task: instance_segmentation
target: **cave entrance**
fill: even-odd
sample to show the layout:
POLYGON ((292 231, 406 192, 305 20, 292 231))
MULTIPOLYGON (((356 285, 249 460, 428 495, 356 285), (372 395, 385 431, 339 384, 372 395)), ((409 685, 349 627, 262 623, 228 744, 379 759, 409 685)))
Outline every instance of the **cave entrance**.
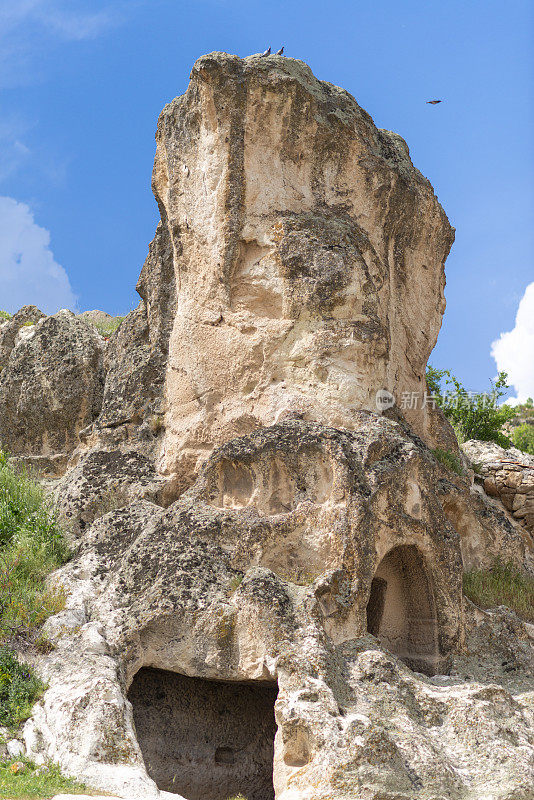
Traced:
POLYGON ((274 739, 276 730, 274 706, 278 691, 276 684, 223 682, 190 677, 156 668, 142 668, 135 676, 128 692, 128 698, 132 705, 137 737, 148 773, 160 790, 176 793, 190 800, 228 800, 241 793, 248 800, 274 800, 273 773, 274 739))
POLYGON ((429 675, 435 674, 440 660, 438 644, 435 604, 432 588, 420 551, 414 545, 403 545, 391 549, 379 564, 372 582, 369 601, 367 607, 367 630, 411 668, 429 675))

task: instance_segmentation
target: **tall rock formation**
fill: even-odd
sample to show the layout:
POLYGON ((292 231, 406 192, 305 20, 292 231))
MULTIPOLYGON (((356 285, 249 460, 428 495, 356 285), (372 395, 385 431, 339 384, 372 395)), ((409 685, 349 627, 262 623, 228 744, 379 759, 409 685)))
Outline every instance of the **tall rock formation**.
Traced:
MULTIPOLYGON (((316 79, 304 63, 279 57, 242 59, 216 52, 195 62, 188 91, 165 108, 158 122, 154 188, 162 217, 137 287, 142 299, 104 349, 105 382, 100 413, 76 433, 80 442, 56 490, 63 513, 69 518, 77 554, 50 579, 65 590, 66 607, 44 625, 54 649, 37 664, 48 688, 23 730, 27 751, 32 757, 56 760, 70 774, 122 796, 225 800, 240 793, 250 800, 529 800, 534 782, 534 631, 506 607, 484 613, 462 597, 462 572, 503 558, 526 570, 533 553, 532 537, 495 502, 474 489, 471 470, 449 471, 427 445, 457 447, 447 423, 431 407, 377 412, 376 391, 425 394, 424 369, 443 316, 444 263, 453 232, 429 184, 413 166, 402 138, 378 129, 347 92, 316 79)), ((20 343, 10 351, 6 369, 12 374, 25 352, 20 343)))
POLYGON ((164 108, 158 123, 153 188, 170 241, 177 289, 176 311, 169 347, 166 426, 162 464, 164 472, 190 475, 215 445, 292 415, 329 425, 353 428, 357 409, 377 410, 376 391, 387 388, 399 401, 404 392, 419 394, 419 409, 408 414, 414 429, 431 443, 439 437, 439 422, 423 404, 425 366, 437 337, 444 308, 444 263, 455 236, 429 182, 412 166, 407 145, 399 135, 379 129, 346 91, 315 78, 306 64, 289 58, 243 59, 216 52, 196 61, 187 92, 164 108))

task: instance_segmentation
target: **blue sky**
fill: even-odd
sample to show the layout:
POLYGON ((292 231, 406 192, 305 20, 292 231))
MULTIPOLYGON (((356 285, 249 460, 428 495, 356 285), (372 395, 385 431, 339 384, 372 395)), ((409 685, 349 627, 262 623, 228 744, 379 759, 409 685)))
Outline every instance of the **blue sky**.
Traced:
POLYGON ((137 303, 134 287, 157 221, 157 209, 150 190, 156 117, 164 104, 185 90, 193 61, 203 53, 221 49, 242 56, 284 44, 288 55, 306 60, 317 76, 347 88, 380 126, 396 131, 407 140, 415 165, 430 179, 458 235, 447 265, 447 310, 438 344, 430 360, 435 366, 452 368, 470 389, 484 389, 497 370, 491 344, 508 331, 495 350, 499 367, 509 368, 519 397, 534 393, 534 289, 526 291, 534 281, 534 179, 532 5, 526 0, 379 1, 215 0, 107 0, 0 0, 0 306, 12 311, 24 302, 35 302, 48 311, 77 302, 79 309, 101 308, 112 313, 125 313, 137 303), (428 106, 426 99, 444 98, 442 105, 428 106))

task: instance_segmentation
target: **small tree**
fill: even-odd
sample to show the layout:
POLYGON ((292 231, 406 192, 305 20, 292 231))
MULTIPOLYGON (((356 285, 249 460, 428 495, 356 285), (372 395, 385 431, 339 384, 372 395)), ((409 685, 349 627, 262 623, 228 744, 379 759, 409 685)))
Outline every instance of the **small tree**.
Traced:
POLYGON ((503 424, 515 415, 514 408, 498 403, 505 394, 508 387, 506 373, 502 371, 487 392, 475 392, 467 391, 460 381, 448 370, 438 370, 430 366, 427 370, 427 386, 455 429, 459 440, 477 439, 484 441, 493 441, 504 447, 509 447, 511 443, 501 430, 503 424))

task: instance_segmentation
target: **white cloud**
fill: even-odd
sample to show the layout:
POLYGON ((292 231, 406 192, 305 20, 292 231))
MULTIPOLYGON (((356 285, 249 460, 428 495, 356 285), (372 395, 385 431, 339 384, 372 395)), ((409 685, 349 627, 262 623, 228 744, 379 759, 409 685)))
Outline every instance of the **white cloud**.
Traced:
POLYGON ((46 313, 54 313, 61 308, 76 310, 77 299, 73 292, 65 269, 56 262, 50 247, 50 232, 36 223, 29 206, 6 196, 0 198, 0 308, 12 313, 24 305, 34 304, 46 313))
POLYGON ((501 333, 499 339, 493 342, 491 352, 496 362, 499 371, 505 370, 508 374, 509 383, 514 386, 518 396, 507 402, 514 404, 518 402, 522 403, 529 397, 534 397, 534 281, 527 286, 519 305, 516 317, 515 326, 511 331, 501 333))

